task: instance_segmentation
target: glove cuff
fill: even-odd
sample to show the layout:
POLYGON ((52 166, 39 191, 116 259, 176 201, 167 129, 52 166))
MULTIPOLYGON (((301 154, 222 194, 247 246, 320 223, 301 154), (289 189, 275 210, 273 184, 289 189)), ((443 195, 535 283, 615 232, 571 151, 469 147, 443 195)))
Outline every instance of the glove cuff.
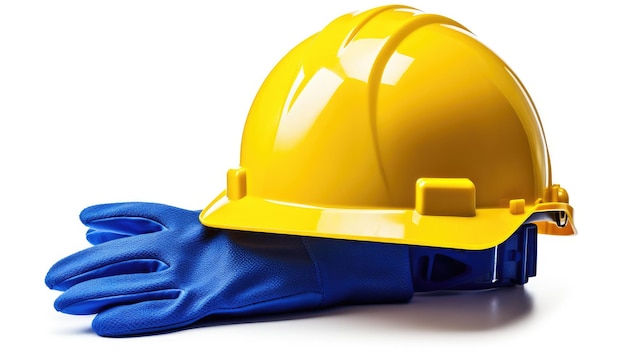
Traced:
POLYGON ((324 296, 321 305, 326 306, 342 303, 364 304, 371 303, 386 303, 405 302, 410 300, 414 294, 408 246, 402 245, 344 240, 302 237, 302 239, 315 265, 324 296))

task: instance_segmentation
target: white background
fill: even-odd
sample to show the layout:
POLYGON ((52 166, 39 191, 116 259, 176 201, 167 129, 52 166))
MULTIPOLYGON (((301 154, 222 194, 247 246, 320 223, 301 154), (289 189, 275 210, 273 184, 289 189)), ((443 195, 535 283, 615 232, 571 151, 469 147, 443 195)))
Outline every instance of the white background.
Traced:
POLYGON ((625 306, 623 294, 624 210, 624 105, 625 95, 624 13, 609 1, 582 2, 510 1, 427 1, 405 0, 405 4, 453 18, 470 29, 510 65, 528 89, 541 115, 552 159, 554 181, 568 189, 579 234, 574 237, 539 237, 538 275, 523 288, 489 293, 416 298, 408 305, 347 307, 307 314, 298 314, 245 323, 209 326, 149 337, 118 339, 97 337, 90 329, 91 316, 69 316, 54 311, 52 304, 58 293, 47 289, 42 279, 56 260, 88 246, 77 215, 83 207, 98 203, 128 201, 153 201, 190 209, 202 209, 224 186, 225 170, 238 165, 240 135, 251 100, 269 70, 290 48, 341 14, 385 4, 379 1, 334 1, 330 3, 263 0, 210 3, 197 1, 0 1, 0 173, 1 263, 0 348, 57 347, 72 350, 168 350, 240 348, 261 349, 461 349, 624 349, 623 337, 625 306))

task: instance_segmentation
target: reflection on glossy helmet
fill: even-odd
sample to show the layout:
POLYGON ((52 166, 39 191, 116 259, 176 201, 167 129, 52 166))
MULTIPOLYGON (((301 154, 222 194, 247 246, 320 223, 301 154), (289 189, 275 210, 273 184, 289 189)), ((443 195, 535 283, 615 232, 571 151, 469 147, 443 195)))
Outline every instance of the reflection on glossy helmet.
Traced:
POLYGON ((263 83, 250 109, 242 137, 240 167, 227 172, 227 189, 205 208, 200 217, 204 225, 218 228, 466 249, 481 249, 495 246, 504 241, 524 223, 536 222, 540 232, 548 234, 575 234, 567 191, 552 182, 548 152, 539 117, 526 90, 510 68, 463 26, 448 18, 402 6, 387 6, 339 17, 318 33, 299 44, 278 63, 263 83))

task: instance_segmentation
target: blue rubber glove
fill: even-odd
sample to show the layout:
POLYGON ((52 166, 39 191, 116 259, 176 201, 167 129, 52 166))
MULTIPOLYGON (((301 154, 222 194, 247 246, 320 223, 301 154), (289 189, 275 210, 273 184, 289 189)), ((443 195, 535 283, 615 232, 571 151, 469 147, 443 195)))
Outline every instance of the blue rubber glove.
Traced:
POLYGON ((87 239, 96 245, 59 261, 49 270, 45 281, 49 288, 64 291, 55 302, 55 309, 70 314, 96 314, 91 327, 97 334, 105 336, 135 335, 181 328, 209 316, 246 316, 304 310, 341 304, 396 303, 410 300, 414 292, 408 246, 397 245, 212 229, 200 225, 197 212, 152 203, 123 203, 99 205, 85 209, 79 218, 89 227, 87 239))

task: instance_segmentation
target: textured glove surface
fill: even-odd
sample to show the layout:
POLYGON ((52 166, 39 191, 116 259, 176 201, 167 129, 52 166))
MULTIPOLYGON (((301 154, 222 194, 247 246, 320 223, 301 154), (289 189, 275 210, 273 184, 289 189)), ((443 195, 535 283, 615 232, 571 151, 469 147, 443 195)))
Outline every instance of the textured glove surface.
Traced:
POLYGON ((131 335, 170 330, 186 326, 204 317, 233 315, 246 316, 302 310, 340 304, 401 302, 410 300, 413 294, 408 250, 407 246, 212 229, 200 225, 197 212, 153 203, 121 203, 99 205, 87 208, 80 214, 81 221, 88 227, 87 238, 94 246, 62 259, 51 268, 46 277, 46 286, 63 292, 55 302, 55 309, 68 314, 96 314, 92 326, 96 333, 107 336, 131 335))

